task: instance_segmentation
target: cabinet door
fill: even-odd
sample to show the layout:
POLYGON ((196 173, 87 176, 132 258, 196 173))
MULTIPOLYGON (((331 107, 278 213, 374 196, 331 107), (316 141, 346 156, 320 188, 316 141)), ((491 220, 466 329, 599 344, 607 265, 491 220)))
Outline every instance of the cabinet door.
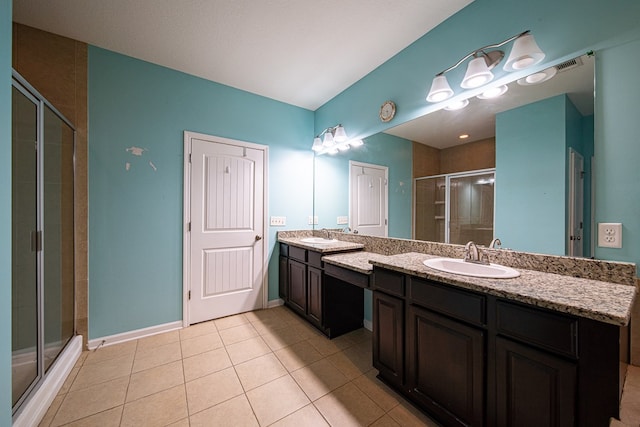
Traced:
POLYGON ((562 427, 575 425, 576 389, 576 368, 575 364, 556 356, 498 337, 496 341, 496 356, 497 426, 537 427, 552 426, 562 427))
POLYGON ((287 301, 288 297, 289 280, 288 279, 288 258, 284 256, 279 256, 279 296, 285 301, 287 301))
POLYGON ((302 263, 289 259, 288 262, 289 290, 288 294, 289 298, 288 302, 292 308, 296 310, 301 314, 306 315, 306 303, 307 299, 306 288, 306 266, 302 263))
POLYGON ((307 280, 307 290, 308 294, 307 307, 308 311, 307 312, 309 320, 321 327, 323 318, 322 313, 322 302, 323 298, 322 289, 322 270, 308 266, 307 280))
POLYGON ((416 306, 410 306, 408 310, 408 329, 407 342, 408 352, 407 385, 414 398, 440 419, 445 425, 480 426, 484 424, 485 381, 484 370, 484 359, 485 335, 484 331, 447 318, 416 306))
POLYGON ((377 291, 373 291, 373 365, 384 379, 388 382, 401 387, 404 382, 404 301, 377 291))

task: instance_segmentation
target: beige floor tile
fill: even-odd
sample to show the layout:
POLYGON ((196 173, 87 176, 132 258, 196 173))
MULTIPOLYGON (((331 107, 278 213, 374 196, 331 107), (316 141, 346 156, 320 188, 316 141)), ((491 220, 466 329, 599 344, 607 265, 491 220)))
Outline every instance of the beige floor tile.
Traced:
POLYGON ((342 336, 332 339, 331 340, 324 336, 316 336, 308 339, 308 341, 318 352, 324 356, 328 356, 336 353, 347 348, 352 345, 353 345, 352 341, 342 336))
POLYGON ((227 346, 226 349, 233 364, 236 365, 271 352, 270 348, 261 337, 255 337, 227 346))
POLYGON ((154 335, 144 338, 138 340, 138 344, 137 351, 143 351, 158 347, 163 346, 167 344, 175 342, 180 340, 180 332, 181 331, 177 330, 154 335))
POLYGON ((64 399, 64 395, 58 394, 53 400, 44 416, 39 425, 39 427, 48 427, 52 422, 54 418, 64 399))
POLYGON ((284 322, 287 318, 282 314, 283 312, 278 308, 272 308, 266 309, 256 310, 244 313, 247 318, 250 322, 263 321, 270 321, 275 320, 284 322))
POLYGON ((123 343, 100 347, 92 351, 88 351, 84 364, 88 364, 105 361, 105 360, 125 356, 136 352, 137 344, 137 340, 134 340, 123 343))
POLYGON ((52 426, 58 426, 78 420, 121 405, 124 403, 127 388, 129 381, 129 377, 123 377, 87 388, 77 391, 72 391, 67 394, 52 423, 52 426))
POLYGON ((354 352, 349 348, 329 356, 326 358, 350 380, 354 379, 358 377, 372 369, 372 362, 362 355, 354 352))
POLYGON ((349 383, 337 389, 315 401, 314 404, 321 414, 328 420, 329 424, 337 426, 355 426, 368 425, 384 415, 384 411, 374 402, 353 384, 349 383))
POLYGON ((190 427, 189 418, 184 418, 184 419, 177 421, 168 425, 167 427, 190 427))
POLYGON ((187 382, 213 373, 229 367, 232 365, 226 350, 225 348, 221 348, 203 353, 187 358, 183 359, 184 375, 187 382))
POLYGON ((325 358, 306 367, 291 373, 292 376, 300 386, 311 401, 314 401, 335 389, 342 386, 348 382, 348 378, 325 358))
POLYGON ((306 341, 302 341, 292 345, 275 351, 276 355, 289 372, 292 372, 319 360, 324 357, 312 346, 306 341))
POLYGON ((351 341, 355 344, 366 344, 370 346, 372 342, 372 332, 364 328, 360 328, 353 331, 343 335, 344 338, 351 341))
POLYGON ((271 426, 274 427, 297 427, 301 426, 308 427, 324 427, 329 425, 321 414, 320 414, 312 403, 278 421, 271 426))
POLYGON ((127 377, 131 372, 134 354, 131 354, 91 364, 84 364, 81 368, 71 386, 70 391, 75 391, 118 378, 127 377))
POLYGON ((290 414, 307 405, 309 401, 305 394, 290 376, 287 375, 247 392, 247 397, 261 426, 266 426, 290 414))
POLYGON ((241 384, 233 368, 228 368, 223 370, 197 379, 186 383, 187 397, 189 412, 190 416, 194 414, 243 393, 241 384))
POLYGON ((410 404, 406 402, 402 402, 391 410, 387 414, 403 427, 425 427, 423 426, 432 427, 438 427, 439 425, 427 416, 422 413, 410 404))
POLYGON ((400 401, 397 394, 382 382, 376 378, 377 372, 376 370, 372 370, 352 381, 354 384, 386 412, 388 412, 400 403, 400 401))
POLYGON ((135 357, 132 372, 138 372, 172 362, 178 361, 182 358, 182 354, 180 342, 176 341, 171 343, 141 351, 137 351, 135 357))
POLYGON ((219 331, 233 327, 249 323, 248 318, 243 314, 234 315, 225 317, 214 320, 215 325, 219 331))
POLYGON ((287 370, 273 353, 270 353, 235 366, 236 372, 245 391, 248 391, 287 374, 287 370))
POLYGON ((130 402, 176 386, 184 383, 183 367, 181 361, 178 361, 142 371, 131 375, 129 386, 127 393, 126 402, 130 402))
POLYGON ((59 395, 62 394, 66 394, 71 388, 71 386, 73 382, 77 376, 79 372, 81 367, 75 366, 70 372, 58 393, 59 395))
POLYGON ((258 336, 258 334, 254 327, 249 323, 233 327, 220 331, 220 335, 225 345, 230 345, 251 338, 258 336))
POLYGON ((243 394, 198 413, 190 416, 190 427, 251 427, 259 425, 251 407, 245 395, 243 394))
POLYGON ((188 414, 184 385, 180 385, 125 404, 121 424, 122 427, 156 426, 163 426, 186 418, 188 414))
POLYGON ((99 413, 65 425, 65 427, 116 427, 120 426, 121 419, 123 408, 123 406, 119 406, 99 413))
POLYGON ((197 337, 198 336, 206 335, 212 333, 217 333, 218 331, 215 325, 214 321, 208 321, 189 326, 180 330, 180 339, 183 340, 197 337))
POLYGON ((222 341, 218 333, 211 333, 209 334, 203 335, 187 339, 181 341, 182 351, 182 358, 190 357, 202 353, 223 347, 222 341))
POLYGON ((294 344, 309 338, 309 335, 299 328, 293 327, 289 327, 281 329, 262 335, 263 338, 272 350, 275 351, 294 344))
POLYGON ((263 320, 259 319, 251 322, 253 326, 260 335, 272 334, 279 330, 289 327, 289 324, 282 320, 274 318, 275 319, 267 319, 263 320))
POLYGON ((370 425, 370 427, 403 427, 395 421, 388 415, 384 415, 384 416, 380 418, 370 425))

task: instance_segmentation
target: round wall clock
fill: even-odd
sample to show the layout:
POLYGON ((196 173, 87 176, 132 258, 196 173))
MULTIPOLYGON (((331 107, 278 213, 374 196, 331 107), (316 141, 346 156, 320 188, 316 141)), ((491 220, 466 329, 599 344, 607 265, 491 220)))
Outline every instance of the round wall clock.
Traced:
POLYGON ((379 112, 379 117, 382 122, 387 122, 391 121, 394 117, 396 112, 396 106, 394 102, 389 100, 384 102, 381 106, 379 112))

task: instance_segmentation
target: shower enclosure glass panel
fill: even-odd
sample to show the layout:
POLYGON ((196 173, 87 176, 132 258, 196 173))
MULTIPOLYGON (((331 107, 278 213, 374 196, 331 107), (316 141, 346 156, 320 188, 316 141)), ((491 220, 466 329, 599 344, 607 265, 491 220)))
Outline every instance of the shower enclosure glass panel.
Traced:
POLYGON ((445 243, 464 244, 469 241, 473 241, 480 245, 489 245, 493 237, 494 209, 494 170, 479 171, 420 178, 415 179, 415 194, 414 235, 415 239, 445 243))
POLYGON ((13 86, 12 91, 12 397, 12 404, 15 405, 34 383, 38 376, 38 273, 37 238, 38 223, 37 212, 37 168, 38 112, 36 100, 22 93, 13 86))
POLYGON ((75 130, 35 89, 14 73, 12 92, 12 390, 12 404, 14 416, 43 380, 59 355, 75 334, 74 313, 74 164, 75 130))

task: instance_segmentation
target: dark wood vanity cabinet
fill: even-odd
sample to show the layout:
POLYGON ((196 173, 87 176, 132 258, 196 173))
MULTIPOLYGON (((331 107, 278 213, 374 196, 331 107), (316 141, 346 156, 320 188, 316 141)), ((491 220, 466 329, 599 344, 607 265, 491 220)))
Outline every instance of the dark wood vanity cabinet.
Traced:
MULTIPOLYGON (((325 267, 322 260, 323 253, 284 244, 280 242, 280 264, 279 293, 285 304, 326 335, 332 338, 362 327, 363 319, 363 289, 358 285, 353 285, 333 276, 325 274, 325 267)), ((340 271, 336 271, 332 274, 340 275, 345 273, 340 271)))
POLYGON ((373 363, 381 379, 413 401, 417 405, 446 426, 606 426, 610 417, 618 417, 619 391, 619 327, 459 288, 454 286, 375 267, 373 290, 373 363))

